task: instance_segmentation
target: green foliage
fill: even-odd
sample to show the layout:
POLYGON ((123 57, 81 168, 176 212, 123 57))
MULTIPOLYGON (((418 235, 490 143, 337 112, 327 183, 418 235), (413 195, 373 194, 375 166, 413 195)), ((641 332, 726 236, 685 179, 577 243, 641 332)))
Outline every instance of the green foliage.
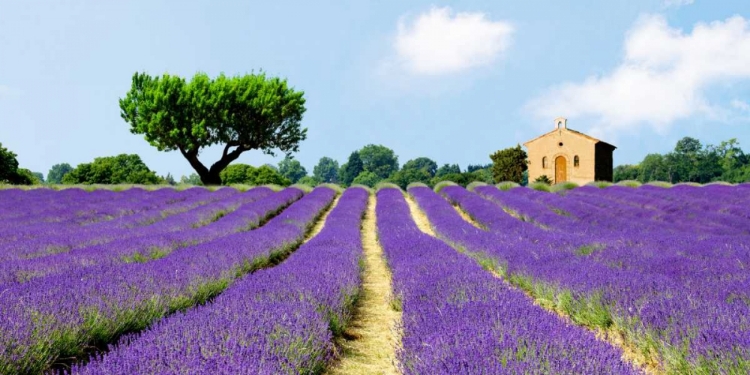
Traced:
POLYGON ((491 169, 476 169, 476 170, 469 172, 468 171, 465 173, 468 181, 473 182, 473 181, 482 182, 488 184, 494 184, 495 182, 491 169))
POLYGON ((369 144, 361 149, 359 152, 359 156, 362 162, 363 170, 369 172, 373 173, 381 179, 386 179, 399 169, 398 157, 395 155, 394 151, 384 146, 380 145, 369 144))
POLYGON ((471 164, 467 166, 467 172, 472 172, 483 169, 491 171, 492 169, 493 164, 491 162, 490 164, 482 165, 471 165, 471 164))
POLYGON ((444 165, 437 169, 437 170, 434 176, 436 177, 440 177, 448 175, 452 175, 461 174, 461 172, 460 167, 456 164, 444 164, 444 165))
POLYGON ((255 185, 255 180, 256 168, 246 164, 231 164, 220 173, 220 176, 223 184, 227 185, 234 184, 248 184, 255 185))
POLYGON ((263 165, 255 170, 254 177, 254 185, 266 185, 270 184, 283 186, 287 186, 291 185, 291 181, 284 177, 276 170, 266 165, 263 165))
POLYGON ((298 160, 292 159, 291 156, 286 156, 283 160, 279 162, 278 169, 279 173, 285 178, 294 183, 298 182, 303 177, 307 176, 307 171, 301 164, 298 160))
POLYGON ((718 146, 710 145, 703 146, 699 140, 689 137, 685 137, 677 142, 673 151, 664 155, 658 154, 649 154, 637 165, 624 165, 616 167, 614 171, 614 178, 616 182, 626 180, 635 180, 645 183, 656 181, 664 181, 672 184, 684 182, 691 182, 705 184, 714 181, 723 181, 733 183, 738 183, 750 181, 750 157, 742 151, 736 138, 721 142, 718 146))
POLYGON ((421 157, 407 161, 402 167, 402 171, 409 170, 424 170, 428 174, 430 178, 435 176, 437 172, 437 163, 431 159, 426 157, 421 157))
POLYGON ((454 182, 450 181, 440 181, 434 185, 434 191, 439 193, 444 187, 449 186, 454 186, 458 185, 454 182))
POLYGON ((313 176, 319 181, 327 183, 335 183, 339 182, 339 178, 338 173, 339 167, 338 162, 333 159, 329 157, 322 157, 314 168, 313 172, 313 176))
POLYGON ((550 192, 551 188, 549 184, 542 182, 536 182, 528 186, 531 188, 538 191, 549 192, 550 192))
POLYGON ((306 185, 312 187, 314 187, 320 184, 321 182, 314 177, 312 176, 305 176, 297 181, 297 184, 306 185))
POLYGON ((363 171, 352 181, 352 185, 356 184, 363 185, 367 186, 372 188, 382 180, 378 175, 373 172, 367 171, 363 171))
POLYGON ((176 182, 174 178, 171 174, 172 173, 168 173, 165 177, 162 178, 164 183, 165 183, 172 186, 176 185, 176 182))
POLYGON ((573 189, 580 186, 578 184, 574 182, 566 181, 567 182, 562 182, 554 185, 550 187, 550 191, 555 192, 565 191, 573 189))
POLYGON ((535 179, 534 183, 543 183, 549 185, 552 183, 550 179, 547 175, 541 175, 535 179))
POLYGON ((520 186, 518 183, 511 181, 504 181, 499 183, 495 186, 502 191, 507 191, 520 186))
POLYGON ((47 175, 47 182, 51 184, 58 184, 62 183, 62 180, 65 174, 66 174, 73 170, 72 166, 67 163, 57 164, 53 165, 47 175))
POLYGON ((62 182, 65 184, 156 184, 160 183, 159 177, 152 171, 148 168, 138 155, 134 154, 122 154, 115 156, 95 158, 93 162, 79 164, 75 169, 64 175, 62 182))
POLYGON ((629 187, 633 187, 633 188, 641 186, 641 182, 634 180, 624 180, 616 183, 616 185, 621 186, 629 187))
POLYGON ((193 173, 188 176, 181 176, 180 183, 181 184, 185 184, 194 185, 198 186, 203 185, 201 180, 199 176, 195 173, 193 173))
POLYGON ((500 150, 489 156, 493 162, 492 170, 493 176, 495 181, 512 181, 521 183, 523 179, 523 172, 528 169, 527 153, 518 144, 516 147, 500 150))
POLYGON ((38 182, 34 183, 37 184, 44 183, 45 182, 43 173, 39 172, 31 172, 31 173, 35 178, 38 182))
POLYGON ((233 164, 225 168, 221 173, 221 177, 223 184, 228 185, 235 184, 256 185, 254 186, 274 184, 273 185, 287 186, 291 184, 290 180, 282 176, 280 172, 268 165, 264 165, 257 168, 246 164, 233 164))
POLYGON ((298 151, 299 143, 306 138, 306 131, 300 124, 305 111, 303 94, 288 86, 286 80, 268 77, 264 73, 230 77, 222 74, 212 80, 206 73, 197 73, 189 82, 181 77, 167 74, 152 77, 145 73, 134 73, 131 88, 119 101, 121 116, 130 126, 130 131, 135 134, 143 134, 149 143, 161 151, 179 150, 196 171, 205 185, 217 185, 221 183, 220 172, 244 152, 250 150, 260 150, 273 156, 275 148, 287 154, 298 151), (225 146, 221 159, 207 168, 198 158, 200 149, 220 143, 225 146))
POLYGON ((426 184, 430 184, 431 176, 428 171, 424 169, 404 168, 393 174, 388 180, 397 185, 403 189, 406 189, 408 185, 418 182, 426 184))
POLYGON ((614 182, 617 182, 625 180, 637 180, 640 174, 640 165, 635 165, 626 164, 624 165, 620 165, 614 168, 613 173, 613 178, 614 182))
POLYGON ((443 181, 449 181, 461 186, 467 186, 471 182, 468 174, 460 173, 447 173, 449 174, 439 175, 439 174, 430 181, 430 185, 435 186, 443 181))
POLYGON ((18 169, 19 164, 16 158, 16 154, 4 147, 0 144, 0 183, 5 183, 23 185, 29 185, 34 184, 36 179, 30 171, 26 169, 18 169))
POLYGON ((363 163, 360 157, 359 152, 356 151, 349 155, 348 161, 341 166, 339 173, 339 179, 341 183, 345 186, 351 185, 353 181, 358 175, 364 171, 363 163))

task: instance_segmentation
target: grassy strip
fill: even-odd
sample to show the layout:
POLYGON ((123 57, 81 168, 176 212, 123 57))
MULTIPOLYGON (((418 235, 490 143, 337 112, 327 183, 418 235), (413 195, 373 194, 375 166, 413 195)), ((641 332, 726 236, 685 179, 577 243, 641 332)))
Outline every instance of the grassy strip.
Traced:
POLYGON ((338 361, 328 369, 327 374, 398 374, 396 351, 400 341, 398 328, 401 319, 400 300, 392 297, 391 276, 384 258, 382 249, 377 240, 375 212, 375 197, 370 195, 368 206, 362 225, 362 238, 364 257, 360 262, 362 285, 360 297, 353 306, 353 317, 336 341, 342 353, 338 361))

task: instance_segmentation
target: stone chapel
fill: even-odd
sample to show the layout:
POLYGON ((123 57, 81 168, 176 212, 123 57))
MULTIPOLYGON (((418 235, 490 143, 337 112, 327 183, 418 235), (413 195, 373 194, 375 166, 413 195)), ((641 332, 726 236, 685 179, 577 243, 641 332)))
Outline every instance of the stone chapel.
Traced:
POLYGON ((539 176, 546 175, 554 184, 569 181, 582 185, 594 181, 613 181, 613 151, 617 148, 610 144, 567 127, 567 119, 561 117, 554 120, 554 130, 524 143, 527 149, 528 161, 528 181, 532 184, 539 176))

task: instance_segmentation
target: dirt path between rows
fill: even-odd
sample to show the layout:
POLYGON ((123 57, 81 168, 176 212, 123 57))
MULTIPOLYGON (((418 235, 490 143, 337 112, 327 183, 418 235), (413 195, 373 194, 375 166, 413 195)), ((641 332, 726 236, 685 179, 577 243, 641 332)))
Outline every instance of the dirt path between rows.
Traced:
POLYGON ((391 304, 392 290, 391 275, 383 256, 383 251, 377 239, 375 209, 376 198, 371 194, 363 222, 362 229, 363 252, 362 293, 355 308, 354 316, 343 337, 337 343, 341 351, 339 360, 328 370, 326 374, 400 374, 397 364, 396 352, 400 344, 400 332, 401 312, 396 311, 391 304))

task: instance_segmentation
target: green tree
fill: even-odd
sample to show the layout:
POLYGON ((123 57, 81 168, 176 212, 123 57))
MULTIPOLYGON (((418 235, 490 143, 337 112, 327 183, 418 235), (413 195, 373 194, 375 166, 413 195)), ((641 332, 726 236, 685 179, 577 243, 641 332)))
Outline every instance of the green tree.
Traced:
POLYGON ((281 175, 293 183, 297 183, 299 180, 307 175, 307 171, 301 164, 298 160, 293 159, 289 156, 286 156, 283 160, 279 162, 278 169, 281 175))
POLYGON ((181 176, 180 180, 180 184, 186 184, 199 186, 202 185, 200 178, 196 173, 193 173, 188 176, 181 176))
POLYGON ((640 167, 637 165, 624 164, 626 165, 620 165, 614 168, 613 173, 613 178, 614 182, 617 182, 627 180, 638 180, 640 175, 640 167))
POLYGON ((472 172, 483 169, 490 170, 491 172, 492 164, 491 162, 490 164, 482 165, 468 165, 467 168, 467 172, 472 172))
POLYGON ((43 173, 39 172, 31 172, 32 174, 36 179, 39 183, 43 183, 45 182, 43 173))
POLYGON ((160 181, 159 177, 145 165, 139 156, 135 154, 122 154, 115 156, 94 158, 94 162, 79 164, 75 169, 64 175, 62 182, 66 184, 120 184, 124 183, 137 184, 158 184, 160 181))
POLYGON ((494 180, 499 182, 506 181, 511 181, 521 183, 523 178, 523 172, 528 169, 528 165, 527 155, 520 145, 515 146, 517 147, 500 150, 489 156, 493 162, 492 169, 494 180))
POLYGON ((298 184, 307 185, 313 187, 314 187, 320 184, 321 182, 314 177, 312 176, 306 176, 297 181, 298 184))
POLYGON ((326 183, 335 183, 339 181, 338 170, 339 172, 339 167, 338 162, 333 159, 329 157, 322 157, 314 168, 313 171, 313 176, 319 181, 326 183))
POLYGON ((259 167, 255 170, 254 177, 254 185, 260 185, 273 184, 283 186, 288 186, 292 183, 290 180, 282 176, 278 171, 268 165, 264 165, 259 167))
POLYGON ((306 131, 300 124, 305 111, 303 94, 288 86, 286 80, 266 77, 265 73, 231 77, 222 74, 213 80, 203 73, 198 73, 189 82, 181 77, 167 74, 152 77, 144 73, 137 73, 133 75, 131 88, 119 102, 122 117, 130 126, 131 133, 145 135, 145 139, 160 151, 180 151, 206 185, 221 185, 220 172, 244 152, 250 150, 261 150, 268 155, 274 155, 274 150, 278 149, 287 154, 298 151, 299 143, 306 138, 306 131), (201 149, 216 144, 224 145, 222 157, 208 168, 198 157, 201 149))
POLYGON ((430 184, 432 177, 427 170, 420 168, 403 168, 392 175, 388 180, 400 186, 401 188, 406 189, 409 184, 416 182, 421 182, 426 184, 430 184))
POLYGON ((246 164, 231 164, 220 173, 221 177, 222 183, 226 185, 235 184, 248 184, 253 185, 255 184, 256 168, 246 164))
POLYGON ((33 184, 36 178, 26 169, 18 169, 19 164, 16 158, 16 154, 4 147, 0 144, 0 183, 20 184, 27 185, 33 184))
POLYGON ((433 179, 432 177, 431 182, 429 185, 433 186, 442 181, 450 181, 455 183, 461 186, 466 186, 470 183, 468 174, 460 173, 448 173, 443 175, 437 174, 433 179))
POLYGON ((476 169, 470 172, 463 173, 467 176, 469 183, 476 181, 483 182, 489 184, 494 184, 495 182, 491 169, 487 168, 488 169, 476 169))
POLYGON ((349 157, 347 162, 342 165, 339 172, 339 179, 341 183, 345 186, 351 185, 353 181, 358 175, 364 171, 363 164, 358 152, 356 151, 351 153, 349 157))
POLYGON ((171 185, 176 185, 176 182, 174 178, 171 174, 172 173, 168 173, 163 179, 164 183, 171 185))
POLYGON ((362 148, 359 152, 359 156, 361 159, 364 171, 372 172, 382 180, 387 178, 392 174, 396 172, 399 168, 398 158, 395 154, 393 150, 381 145, 370 144, 362 148))
POLYGON ((435 176, 438 167, 436 162, 429 158, 425 157, 421 157, 407 161, 402 167, 402 171, 409 170, 422 170, 426 171, 430 178, 435 176))
POLYGON ((365 185, 371 187, 373 187, 382 180, 378 175, 373 172, 369 171, 364 171, 358 175, 352 182, 352 184, 356 184, 365 185))
POLYGON ((461 172, 460 167, 456 164, 444 164, 444 165, 437 169, 435 175, 437 177, 446 176, 444 175, 453 174, 460 174, 461 172))
POLYGON ((639 165, 639 176, 638 180, 644 183, 652 181, 671 181, 670 172, 665 159, 664 155, 653 153, 655 154, 648 154, 639 165))
POLYGON ((53 165, 48 173, 47 178, 47 182, 51 184, 60 184, 65 174, 67 174, 74 169, 67 163, 62 163, 53 165))

